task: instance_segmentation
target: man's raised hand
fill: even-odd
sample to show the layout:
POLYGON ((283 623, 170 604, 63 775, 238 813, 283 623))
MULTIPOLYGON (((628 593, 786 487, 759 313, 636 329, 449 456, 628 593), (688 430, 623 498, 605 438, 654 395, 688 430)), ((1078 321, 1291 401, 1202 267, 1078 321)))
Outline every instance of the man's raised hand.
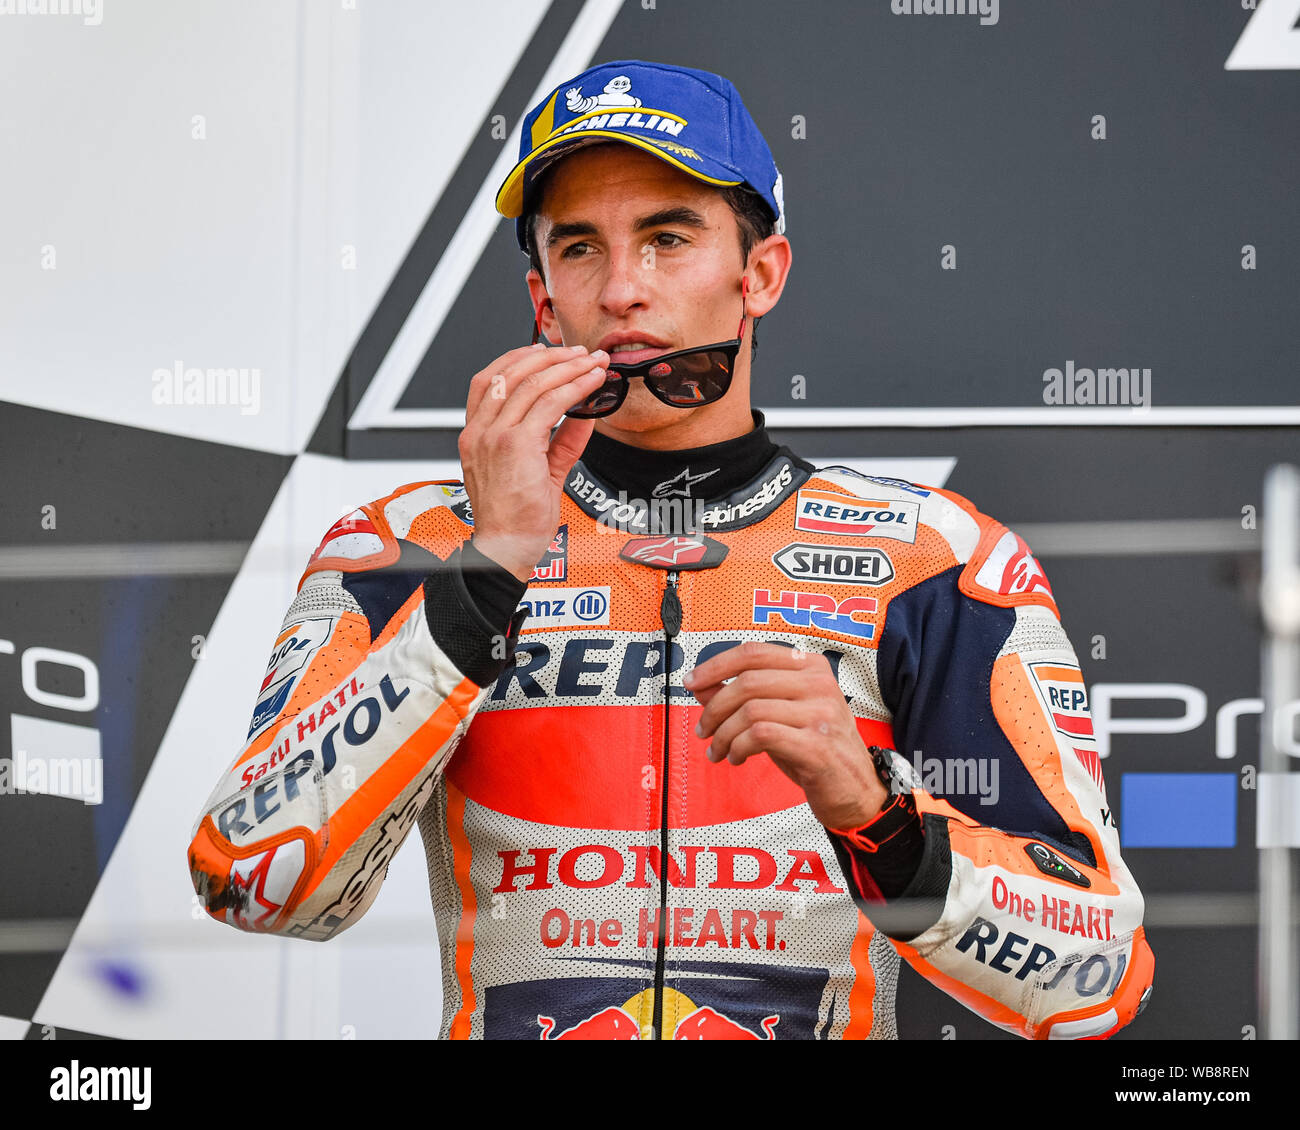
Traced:
POLYGON ((506 352, 471 379, 466 411, 466 425, 457 441, 465 483, 475 518, 474 546, 524 582, 548 546, 559 523, 560 499, 564 482, 591 437, 595 421, 565 418, 551 436, 552 425, 568 409, 596 390, 605 381, 609 356, 603 349, 590 354, 583 346, 549 348, 540 344, 506 352))

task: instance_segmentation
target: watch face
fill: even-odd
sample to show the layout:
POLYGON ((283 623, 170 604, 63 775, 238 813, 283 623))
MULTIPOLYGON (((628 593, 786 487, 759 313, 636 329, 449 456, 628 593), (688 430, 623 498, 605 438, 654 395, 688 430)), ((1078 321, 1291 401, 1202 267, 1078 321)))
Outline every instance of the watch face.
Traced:
POLYGON ((909 793, 916 789, 923 787, 922 780, 913 765, 895 751, 887 749, 884 753, 888 761, 888 771, 892 780, 891 791, 909 793))

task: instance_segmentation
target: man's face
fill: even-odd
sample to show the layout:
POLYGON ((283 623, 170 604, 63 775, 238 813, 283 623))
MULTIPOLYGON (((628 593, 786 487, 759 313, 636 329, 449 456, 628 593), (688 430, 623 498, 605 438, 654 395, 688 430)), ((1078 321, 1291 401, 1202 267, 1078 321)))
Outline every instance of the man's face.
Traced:
MULTIPOLYGON (((742 311, 740 237, 734 213, 718 191, 633 146, 615 143, 583 150, 561 160, 550 177, 534 228, 547 282, 530 271, 529 284, 535 304, 550 296, 555 320, 543 309, 542 324, 551 340, 610 352, 613 362, 634 363, 658 355, 735 338, 742 311)), ((632 382, 625 402, 601 430, 647 434, 666 428, 680 435, 687 418, 704 428, 738 415, 748 422, 749 335, 746 331, 729 394, 714 404, 686 410, 661 403, 639 379, 632 382)))

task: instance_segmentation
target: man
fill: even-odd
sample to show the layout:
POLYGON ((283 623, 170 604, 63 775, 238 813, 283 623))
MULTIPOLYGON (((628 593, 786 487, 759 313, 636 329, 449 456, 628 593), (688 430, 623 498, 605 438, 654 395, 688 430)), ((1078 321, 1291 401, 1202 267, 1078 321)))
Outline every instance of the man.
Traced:
POLYGON ((209 799, 189 851, 190 873, 212 916, 236 926, 323 940, 356 921, 376 895, 388 862, 417 819, 425 842, 442 955, 445 1036, 525 1038, 889 1038, 899 958, 994 1024, 1027 1037, 1100 1037, 1128 1023, 1145 1002, 1153 973, 1138 890, 1118 853, 1079 670, 1044 575, 1023 541, 952 492, 813 466, 769 439, 748 401, 753 324, 776 305, 790 269, 779 172, 732 84, 713 74, 629 60, 597 66, 558 88, 525 118, 519 160, 497 198, 533 262, 527 276, 538 331, 567 346, 514 348, 470 380, 460 482, 412 483, 340 520, 312 556, 275 648, 243 752, 209 799))

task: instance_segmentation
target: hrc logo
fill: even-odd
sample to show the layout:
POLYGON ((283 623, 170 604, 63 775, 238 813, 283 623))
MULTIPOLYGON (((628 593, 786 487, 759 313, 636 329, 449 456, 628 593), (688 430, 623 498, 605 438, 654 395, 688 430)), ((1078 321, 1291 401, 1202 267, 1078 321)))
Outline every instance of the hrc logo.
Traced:
POLYGON ((850 635, 869 640, 874 638, 877 625, 853 619, 855 613, 875 614, 879 606, 875 597, 854 596, 839 600, 827 594, 797 591, 781 591, 774 593, 767 589, 758 589, 753 592, 753 623, 765 625, 769 624, 773 615, 793 627, 811 627, 838 634, 850 635))

